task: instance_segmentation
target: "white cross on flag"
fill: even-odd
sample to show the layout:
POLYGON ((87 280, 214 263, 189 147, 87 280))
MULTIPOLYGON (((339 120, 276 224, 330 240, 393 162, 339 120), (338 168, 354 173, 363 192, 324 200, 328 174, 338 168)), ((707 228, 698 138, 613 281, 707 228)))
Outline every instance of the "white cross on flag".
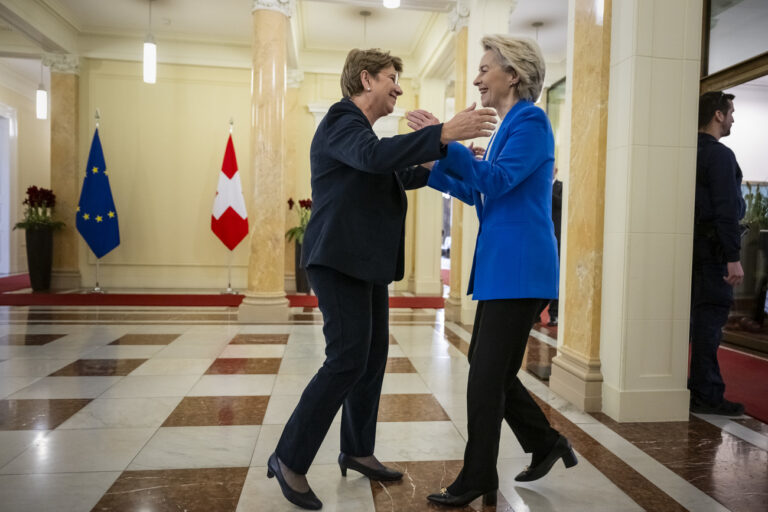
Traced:
POLYGON ((214 202, 211 223, 212 232, 232 251, 248 233, 248 226, 247 213, 231 135, 230 135, 227 144, 214 202))

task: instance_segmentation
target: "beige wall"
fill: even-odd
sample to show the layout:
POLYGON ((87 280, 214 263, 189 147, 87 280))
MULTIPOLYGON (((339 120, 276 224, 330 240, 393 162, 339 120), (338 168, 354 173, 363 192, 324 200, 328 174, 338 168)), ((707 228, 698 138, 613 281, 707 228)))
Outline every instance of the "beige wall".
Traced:
MULTIPOLYGON (((17 126, 17 138, 11 140, 10 193, 10 214, 9 223, 11 227, 23 217, 23 202, 27 187, 34 185, 44 187, 50 187, 50 120, 36 120, 34 96, 27 96, 0 84, 0 105, 15 111, 17 126)), ((25 272, 27 268, 25 239, 23 230, 10 231, 10 267, 11 273, 25 272)), ((32 95, 36 87, 30 87, 32 95)))
MULTIPOLYGON (((160 65, 158 84, 150 85, 142 83, 140 64, 136 62, 84 59, 81 66, 80 180, 86 163, 95 125, 94 112, 98 108, 101 115, 100 135, 120 223, 121 245, 101 260, 100 283, 110 288, 222 288, 226 286, 228 251, 210 231, 211 210, 231 117, 235 123, 233 136, 246 202, 250 204, 253 183, 249 151, 250 74, 248 70, 180 65, 160 65)), ((323 102, 330 104, 340 99, 338 75, 307 73, 298 88, 289 88, 286 98, 286 113, 289 137, 286 159, 286 198, 300 199, 310 197, 309 149, 314 131, 314 118, 307 108, 309 104, 323 102)), ((248 250, 245 242, 233 252, 233 286, 242 289, 245 285, 248 250)), ((95 284, 95 258, 81 241, 80 269, 85 287, 95 284)), ((413 109, 417 101, 409 80, 403 80, 404 94, 398 102, 398 108, 413 109)), ((293 276, 293 247, 290 243, 286 250, 286 274, 290 290, 293 276)), ((406 260, 413 263, 413 228, 407 231, 406 260)), ((286 228, 296 224, 297 216, 286 206, 286 228)), ((405 278, 396 288, 406 288, 413 264, 407 265, 405 278)), ((410 131, 404 121, 399 125, 402 133, 410 131)), ((414 221, 411 207, 407 224, 412 227, 414 221)))

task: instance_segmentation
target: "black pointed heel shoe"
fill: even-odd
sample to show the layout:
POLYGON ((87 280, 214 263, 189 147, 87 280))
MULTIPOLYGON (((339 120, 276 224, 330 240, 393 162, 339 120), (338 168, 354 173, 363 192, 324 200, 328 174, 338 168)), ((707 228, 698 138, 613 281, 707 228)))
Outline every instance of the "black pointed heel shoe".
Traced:
POLYGON ((276 477, 281 489, 282 493, 287 500, 297 506, 305 509, 314 510, 318 510, 322 508, 322 503, 310 488, 307 492, 300 493, 291 488, 286 482, 281 470, 277 456, 274 452, 268 459, 267 469, 267 477, 270 478, 276 477))
POLYGON ((403 475, 401 472, 384 467, 384 469, 374 469, 360 463, 353 458, 343 453, 339 453, 338 462, 342 476, 346 477, 347 469, 352 469, 375 481, 396 481, 402 479, 403 475))
POLYGON ((564 436, 560 435, 554 446, 550 451, 539 463, 529 466, 515 477, 515 480, 524 482, 533 481, 541 478, 547 474, 555 463, 561 458, 566 468, 575 466, 579 462, 569 442, 564 436))
POLYGON ((482 495, 483 496, 482 503, 485 506, 495 506, 497 503, 497 490, 488 491, 488 492, 472 490, 457 496, 448 492, 446 488, 442 488, 440 493, 431 494, 426 498, 432 502, 443 506, 460 508, 467 505, 482 495))

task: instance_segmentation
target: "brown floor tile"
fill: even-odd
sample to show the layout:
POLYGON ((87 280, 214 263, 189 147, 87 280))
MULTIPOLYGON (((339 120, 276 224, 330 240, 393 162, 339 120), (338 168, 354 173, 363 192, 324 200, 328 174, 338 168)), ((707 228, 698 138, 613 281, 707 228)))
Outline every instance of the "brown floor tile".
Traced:
POLYGON ((594 413, 597 419, 675 473, 731 510, 768 510, 768 479, 765 472, 768 467, 768 452, 728 433, 716 426, 692 416, 685 422, 618 423, 602 413, 594 413))
POLYGON ((142 364, 148 359, 80 359, 64 367, 49 375, 50 377, 71 376, 125 376, 142 364))
POLYGON ((221 397, 185 397, 163 423, 162 427, 191 426, 218 426, 241 425, 261 425, 269 400, 269 396, 225 396, 221 397))
POLYGON ((120 476, 94 507, 91 512, 118 512, 131 511, 164 512, 228 512, 235 511, 249 468, 212 468, 210 469, 193 469, 125 471, 120 476))
POLYGON ((48 430, 56 428, 88 404, 92 399, 20 399, 18 400, 0 400, 0 430, 48 430))
POLYGON ((63 337, 65 334, 9 334, 0 337, 0 346, 14 345, 14 346, 18 345, 35 346, 44 345, 63 337))
POLYGON ((170 343, 180 336, 180 334, 127 334, 110 343, 109 345, 166 345, 170 343))
POLYGON ((393 358, 388 358, 385 373, 417 373, 417 371, 410 361, 407 357, 397 357, 393 358))
POLYGON ((277 374, 282 360, 281 358, 219 358, 214 361, 205 373, 209 375, 216 374, 277 374))
POLYGON ((389 344, 392 345, 396 345, 397 343, 397 341, 394 335, 390 334, 389 337, 389 344))
POLYGON ((230 344, 287 344, 289 334, 241 334, 235 336, 230 342, 230 344))
MULTIPOLYGON (((402 480, 395 482, 370 482, 376 512, 389 512, 393 510, 400 512, 444 511, 450 510, 431 503, 425 498, 428 494, 439 492, 441 488, 450 484, 461 469, 464 461, 411 461, 407 462, 387 462, 387 466, 397 469, 406 475, 402 480)), ((496 507, 483 507, 481 498, 477 499, 464 508, 451 508, 450 511, 469 512, 480 511, 513 512, 512 508, 501 493, 497 493, 498 502, 496 507)))
POLYGON ((380 400, 378 419, 379 422, 435 421, 449 421, 450 419, 434 396, 430 394, 382 394, 380 400))
POLYGON ((469 354, 468 353, 469 347, 469 343, 464 340, 451 330, 447 328, 444 328, 444 336, 447 341, 465 355, 469 354))

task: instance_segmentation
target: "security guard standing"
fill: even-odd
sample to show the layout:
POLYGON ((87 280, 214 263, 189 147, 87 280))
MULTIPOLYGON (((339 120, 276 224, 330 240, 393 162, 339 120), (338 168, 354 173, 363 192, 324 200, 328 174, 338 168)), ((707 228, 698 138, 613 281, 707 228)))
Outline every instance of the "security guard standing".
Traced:
POLYGON ((699 100, 699 122, 693 251, 692 302, 690 325, 691 362, 688 386, 691 393, 691 412, 739 417, 745 412, 742 404, 729 401, 724 398, 725 385, 721 376, 717 356, 717 352, 733 300, 733 287, 741 282, 744 275, 740 261, 741 227, 739 223, 745 213, 745 203, 741 191, 742 173, 733 152, 718 140, 729 134, 733 121, 733 95, 719 91, 705 93, 699 100))

